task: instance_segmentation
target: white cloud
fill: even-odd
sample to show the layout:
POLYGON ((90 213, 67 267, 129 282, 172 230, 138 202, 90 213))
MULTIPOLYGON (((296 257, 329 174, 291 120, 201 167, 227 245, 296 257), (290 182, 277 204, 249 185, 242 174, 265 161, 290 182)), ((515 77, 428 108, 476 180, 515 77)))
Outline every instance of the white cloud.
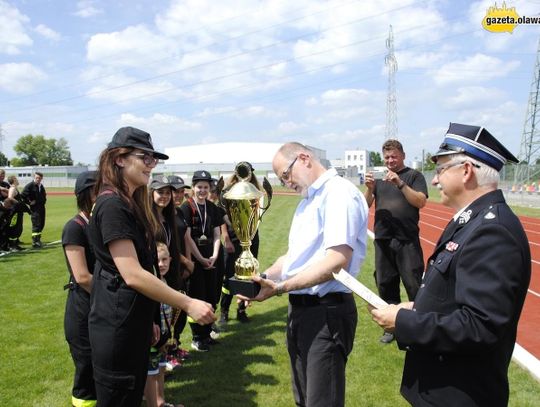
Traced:
POLYGON ((47 77, 43 71, 29 63, 9 63, 0 65, 0 88, 13 93, 23 93, 32 91, 37 83, 43 80, 47 77))
POLYGON ((8 3, 0 0, 0 53, 4 53, 10 55, 15 55, 20 53, 22 47, 28 47, 34 43, 26 31, 25 26, 29 21, 28 17, 20 12, 19 10, 8 3))
POLYGON ((324 92, 321 96, 321 104, 326 106, 347 105, 351 103, 363 103, 370 102, 373 94, 374 93, 364 89, 337 89, 335 90, 329 90, 324 92))
MULTIPOLYGON (((464 123, 468 123, 480 125, 484 125, 489 129, 490 127, 506 125, 513 123, 515 116, 525 118, 525 112, 519 104, 509 101, 493 107, 486 107, 482 106, 476 109, 466 109, 461 112, 458 119, 464 123)), ((515 134, 520 134, 522 129, 515 129, 515 134)))
POLYGON ((40 25, 36 26, 34 30, 39 34, 44 37, 48 39, 56 42, 60 40, 61 39, 61 35, 57 32, 55 31, 43 24, 38 24, 40 25))
POLYGON ((216 107, 206 108, 200 112, 195 116, 200 117, 208 117, 210 116, 223 114, 235 111, 236 109, 235 107, 231 106, 223 106, 221 107, 216 107))
POLYGON ((145 67, 150 63, 166 56, 170 56, 169 51, 173 45, 170 40, 154 33, 144 25, 137 25, 128 27, 121 31, 106 33, 99 33, 92 36, 88 42, 87 47, 87 58, 89 62, 104 65, 119 67, 131 66, 134 67, 145 67))
POLYGON ((503 77, 519 67, 520 63, 517 61, 504 61, 498 58, 482 54, 476 54, 461 61, 448 62, 435 73, 434 77, 435 83, 439 85, 475 83, 483 81, 488 81, 497 78, 503 77))
POLYGON ((132 125, 139 126, 143 128, 167 128, 171 131, 197 130, 201 128, 201 123, 191 121, 175 116, 166 114, 156 113, 149 117, 142 117, 129 113, 125 113, 120 116, 119 123, 122 126, 132 125))
POLYGON ((497 104, 505 97, 505 93, 499 89, 495 88, 489 88, 478 86, 471 86, 469 87, 461 87, 457 89, 457 94, 451 96, 447 96, 444 100, 444 102, 449 108, 460 109, 474 108, 482 105, 490 105, 497 104))
POLYGON ((95 6, 95 0, 81 0, 77 2, 77 11, 72 14, 82 18, 87 18, 95 16, 103 13, 103 9, 101 9, 95 6))
POLYGON ((305 123, 299 123, 291 121, 286 121, 288 122, 283 122, 279 123, 278 127, 278 131, 281 133, 288 134, 293 133, 297 131, 307 127, 305 123))

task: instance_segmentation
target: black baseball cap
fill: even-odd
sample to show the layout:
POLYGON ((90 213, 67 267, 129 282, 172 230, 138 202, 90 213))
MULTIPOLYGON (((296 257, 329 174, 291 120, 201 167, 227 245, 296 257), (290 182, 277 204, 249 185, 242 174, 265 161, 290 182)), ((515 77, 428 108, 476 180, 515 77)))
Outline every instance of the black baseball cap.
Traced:
POLYGON ((146 152, 152 153, 153 156, 159 159, 167 159, 170 157, 165 154, 155 151, 153 146, 151 137, 149 133, 133 127, 123 127, 118 130, 113 137, 112 141, 108 144, 107 149, 110 149, 124 147, 130 147, 139 149, 146 152))
POLYGON ((456 123, 450 123, 449 128, 441 145, 438 152, 432 156, 432 161, 437 162, 437 158, 442 156, 462 153, 474 158, 488 165, 499 172, 507 161, 517 163, 520 161, 500 143, 488 130, 483 127, 456 123))
POLYGON ((154 178, 150 183, 150 189, 154 190, 158 190, 165 187, 170 187, 174 189, 176 189, 169 181, 167 176, 161 176, 154 178))
POLYGON ((89 188, 94 186, 96 182, 96 177, 97 171, 86 171, 79 174, 76 180, 74 192, 77 195, 89 188))
POLYGON ((209 172, 205 170, 197 170, 199 171, 195 171, 192 177, 192 184, 194 184, 199 181, 206 181, 210 183, 211 185, 213 179, 210 172, 209 172))
POLYGON ((168 182, 176 189, 188 188, 192 188, 188 185, 186 185, 182 177, 175 175, 171 175, 166 178, 168 178, 168 182))

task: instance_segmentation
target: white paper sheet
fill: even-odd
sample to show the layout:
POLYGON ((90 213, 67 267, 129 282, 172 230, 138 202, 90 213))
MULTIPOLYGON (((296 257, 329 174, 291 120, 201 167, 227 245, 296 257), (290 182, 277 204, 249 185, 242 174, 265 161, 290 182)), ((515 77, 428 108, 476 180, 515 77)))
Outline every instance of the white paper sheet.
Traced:
POLYGON ((337 273, 333 273, 334 278, 339 281, 371 305, 376 308, 381 308, 387 305, 389 305, 376 294, 343 269, 342 269, 337 273))

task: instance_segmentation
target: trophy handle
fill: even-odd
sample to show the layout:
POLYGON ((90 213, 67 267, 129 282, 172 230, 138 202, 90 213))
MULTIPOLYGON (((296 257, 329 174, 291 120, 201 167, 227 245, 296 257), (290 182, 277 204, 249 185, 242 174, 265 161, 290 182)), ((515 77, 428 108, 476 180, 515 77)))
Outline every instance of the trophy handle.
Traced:
POLYGON ((263 182, 263 189, 264 189, 266 193, 268 198, 268 202, 265 206, 260 208, 261 210, 260 218, 258 219, 261 219, 268 209, 270 207, 273 194, 273 190, 271 185, 269 181, 268 181, 266 177, 264 177, 263 182))
POLYGON ((225 207, 223 195, 226 191, 224 191, 224 180, 222 175, 216 185, 216 194, 218 198, 218 204, 221 208, 225 209, 225 207))

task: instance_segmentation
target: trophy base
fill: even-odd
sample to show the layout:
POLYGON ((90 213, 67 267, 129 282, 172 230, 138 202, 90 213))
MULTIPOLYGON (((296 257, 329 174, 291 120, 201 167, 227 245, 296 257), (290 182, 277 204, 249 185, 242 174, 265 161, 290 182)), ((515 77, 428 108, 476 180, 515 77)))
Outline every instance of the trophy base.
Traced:
POLYGON ((229 288, 232 295, 240 294, 248 298, 252 298, 256 297, 260 290, 261 286, 257 283, 251 280, 241 280, 234 277, 229 279, 229 288))

